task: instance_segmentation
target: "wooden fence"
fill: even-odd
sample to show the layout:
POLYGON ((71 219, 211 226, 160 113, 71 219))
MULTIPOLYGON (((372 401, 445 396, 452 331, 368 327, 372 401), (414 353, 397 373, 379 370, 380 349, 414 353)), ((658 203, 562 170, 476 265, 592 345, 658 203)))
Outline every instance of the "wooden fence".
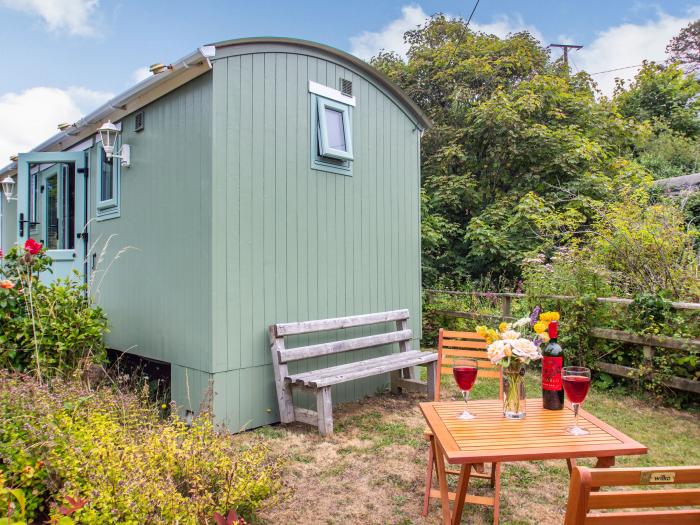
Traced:
MULTIPOLYGON (((643 351, 644 365, 641 369, 599 361, 594 364, 596 368, 609 374, 627 378, 653 378, 653 358, 657 349, 673 349, 677 350, 692 349, 700 349, 700 340, 638 334, 624 331, 605 328, 591 328, 590 336, 610 341, 623 342, 642 346, 643 351)), ((467 292, 446 290, 426 289, 427 302, 430 303, 435 295, 467 296, 501 300, 501 315, 485 314, 474 312, 467 312, 448 310, 438 310, 437 313, 448 317, 478 319, 482 319, 490 321, 511 321, 516 319, 512 315, 512 300, 526 298, 525 294, 517 293, 467 292)), ((692 380, 675 376, 659 378, 662 384, 671 388, 700 394, 700 381, 692 380)), ((597 302, 627 306, 632 303, 632 299, 608 297, 598 297, 597 302)), ((672 302, 671 306, 678 310, 700 310, 700 303, 678 302, 672 302)), ((556 295, 540 296, 540 299, 567 301, 575 300, 574 296, 556 295)))

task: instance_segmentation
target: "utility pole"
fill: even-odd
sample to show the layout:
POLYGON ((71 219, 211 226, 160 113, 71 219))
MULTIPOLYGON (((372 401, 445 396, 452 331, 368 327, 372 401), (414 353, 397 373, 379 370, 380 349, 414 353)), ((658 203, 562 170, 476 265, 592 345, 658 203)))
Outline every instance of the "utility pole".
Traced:
POLYGON ((549 44, 548 48, 554 47, 563 48, 563 56, 564 62, 568 71, 568 55, 569 49, 573 49, 578 50, 582 48, 582 45, 560 44, 549 44))

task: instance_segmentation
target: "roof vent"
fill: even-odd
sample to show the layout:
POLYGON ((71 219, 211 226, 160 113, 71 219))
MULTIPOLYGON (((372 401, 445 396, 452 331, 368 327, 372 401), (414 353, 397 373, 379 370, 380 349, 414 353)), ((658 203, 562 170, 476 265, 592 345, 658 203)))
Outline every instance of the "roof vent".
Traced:
POLYGON ((17 162, 18 160, 18 155, 12 155, 9 157, 11 162, 17 162))
POLYGON ((139 132, 144 130, 144 120, 145 118, 144 111, 140 111, 135 114, 134 125, 134 130, 135 132, 139 132))
POLYGON ((349 80, 342 78, 339 79, 340 89, 341 93, 347 96, 352 96, 352 82, 349 80))
POLYGON ((64 122, 60 123, 59 123, 57 127, 60 131, 64 131, 66 129, 71 126, 71 124, 64 122))

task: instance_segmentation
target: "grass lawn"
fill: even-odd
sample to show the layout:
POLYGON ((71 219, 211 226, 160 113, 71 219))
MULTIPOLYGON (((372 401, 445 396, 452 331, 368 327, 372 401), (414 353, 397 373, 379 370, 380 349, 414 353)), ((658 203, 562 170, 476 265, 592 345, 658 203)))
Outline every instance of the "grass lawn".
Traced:
MULTIPOLYGON (((236 438, 243 440, 250 439, 250 434, 265 435, 272 443, 273 450, 283 458, 285 488, 276 500, 260 513, 261 523, 356 524, 434 524, 440 520, 439 503, 433 503, 428 518, 421 517, 427 445, 423 438, 424 421, 417 405, 425 396, 385 394, 337 407, 334 412, 336 433, 325 440, 310 426, 298 425, 265 427, 236 438)), ((617 392, 592 390, 584 405, 587 410, 648 447, 648 456, 619 457, 617 465, 681 465, 700 464, 700 419, 697 412, 686 412, 655 406, 644 400, 617 392)), ((502 477, 501 524, 562 524, 569 478, 564 460, 536 462, 505 464, 502 477)), ((492 515, 489 508, 467 504, 462 523, 492 524, 492 515)), ((478 381, 473 392, 474 399, 497 397, 497 384, 491 380, 478 381)), ((539 378, 531 375, 526 379, 529 397, 540 397, 539 378)), ((443 376, 443 387, 451 398, 458 395, 451 377, 443 376)), ((476 490, 488 495, 489 489, 484 484, 476 486, 476 490)), ((592 465, 593 460, 580 460, 581 465, 592 465)))

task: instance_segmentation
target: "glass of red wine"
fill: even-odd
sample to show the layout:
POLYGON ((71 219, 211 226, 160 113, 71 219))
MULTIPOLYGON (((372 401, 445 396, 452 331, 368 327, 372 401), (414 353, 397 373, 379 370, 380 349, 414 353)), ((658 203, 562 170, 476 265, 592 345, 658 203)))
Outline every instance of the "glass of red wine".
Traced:
POLYGON ((579 407, 586 397, 590 387, 591 377, 591 372, 589 368, 576 366, 568 366, 562 368, 563 387, 567 397, 571 403, 574 411, 575 420, 574 425, 566 429, 569 434, 577 436, 587 435, 589 432, 579 426, 578 421, 579 407))
MULTIPOLYGON (((456 382, 461 391, 466 405, 468 403, 470 392, 476 380, 478 369, 478 361, 475 359, 455 358, 452 370, 456 382)), ((476 416, 472 414, 466 409, 456 418, 464 420, 474 419, 476 416)))

